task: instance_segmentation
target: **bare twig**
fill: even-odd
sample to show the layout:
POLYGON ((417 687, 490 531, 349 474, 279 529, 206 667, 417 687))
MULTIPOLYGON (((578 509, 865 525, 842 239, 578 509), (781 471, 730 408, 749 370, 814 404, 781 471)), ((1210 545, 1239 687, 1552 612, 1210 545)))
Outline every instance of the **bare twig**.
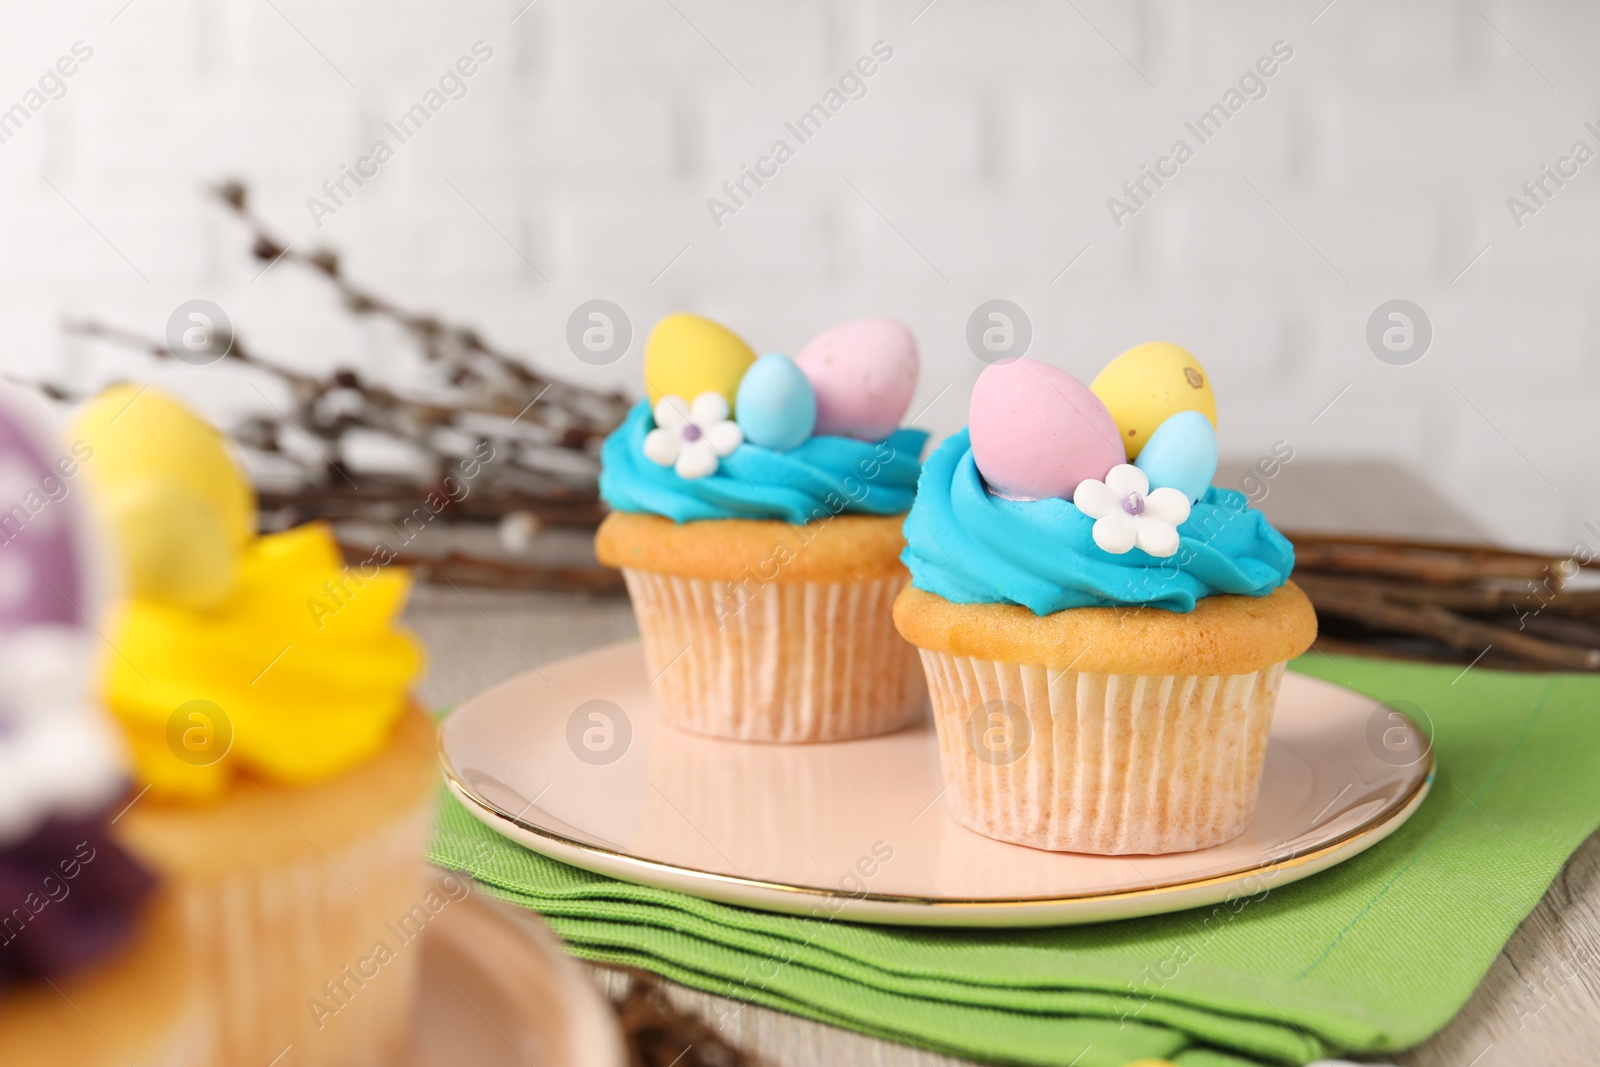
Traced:
POLYGON ((1534 636, 1511 628, 1469 618, 1433 605, 1410 606, 1392 603, 1381 597, 1352 593, 1335 593, 1325 587, 1314 601, 1317 612, 1352 619, 1376 628, 1416 634, 1439 641, 1457 653, 1471 653, 1490 645, 1548 668, 1585 671, 1600 670, 1600 648, 1583 648, 1534 636))
POLYGON ((1600 590, 1563 589, 1535 592, 1509 585, 1443 585, 1308 569, 1297 562, 1294 580, 1314 598, 1321 589, 1377 595, 1396 602, 1415 605, 1431 604, 1464 613, 1489 615, 1532 612, 1579 617, 1600 615, 1600 590))
POLYGON ((697 1016, 681 1011, 670 1002, 658 977, 639 968, 617 964, 604 964, 607 968, 627 974, 629 980, 621 1001, 616 1007, 629 1051, 631 1067, 758 1067, 760 1062, 724 1040, 716 1029, 697 1016))
POLYGON ((1573 587, 1568 583, 1586 561, 1549 554, 1517 552, 1488 546, 1389 540, 1372 537, 1290 534, 1296 549, 1295 580, 1310 597, 1321 618, 1317 646, 1325 651, 1360 649, 1374 655, 1402 658, 1481 662, 1486 666, 1546 670, 1600 671, 1600 590, 1573 587))
POLYGON ((1469 553, 1452 550, 1432 550, 1381 544, 1320 541, 1295 541, 1297 565, 1310 570, 1331 570, 1353 573, 1399 577, 1443 584, 1492 578, 1538 581, 1546 577, 1550 567, 1558 561, 1555 557, 1497 551, 1485 548, 1469 553))
MULTIPOLYGON (((597 595, 617 595, 624 590, 621 572, 600 566, 552 565, 475 556, 457 551, 451 551, 443 555, 401 552, 393 554, 390 563, 408 568, 422 581, 491 588, 542 591, 582 592, 597 595)), ((360 561, 372 556, 371 546, 341 541, 340 546, 347 561, 360 561)))

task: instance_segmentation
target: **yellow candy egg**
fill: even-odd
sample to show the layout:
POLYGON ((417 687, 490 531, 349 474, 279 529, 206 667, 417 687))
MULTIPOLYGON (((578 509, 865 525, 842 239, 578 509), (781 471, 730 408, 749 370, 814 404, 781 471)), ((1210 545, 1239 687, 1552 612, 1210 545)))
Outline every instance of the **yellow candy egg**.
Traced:
POLYGON ((1147 342, 1125 351, 1105 367, 1089 386, 1103 402, 1118 426, 1128 462, 1135 460, 1158 426, 1171 416, 1181 411, 1191 410, 1200 412, 1216 427, 1215 399, 1209 378, 1198 360, 1182 347, 1166 342, 1147 342))
POLYGON ((217 605, 232 591, 238 579, 239 551, 230 543, 217 510, 173 479, 148 479, 110 488, 101 498, 117 529, 128 592, 139 598, 201 609, 217 605))
POLYGON ((129 592, 138 597, 190 607, 211 607, 228 594, 236 580, 240 555, 255 536, 256 503, 253 490, 227 450, 225 436, 170 397, 152 388, 119 384, 87 402, 75 416, 70 434, 92 446, 95 452, 82 468, 118 542, 129 592))
POLYGON ((715 392, 722 395, 733 410, 739 384, 745 373, 755 361, 755 354, 745 342, 730 330, 706 318, 686 313, 675 313, 659 321, 650 334, 645 347, 644 370, 649 401, 653 407, 663 395, 678 396, 690 402, 703 392, 715 392))

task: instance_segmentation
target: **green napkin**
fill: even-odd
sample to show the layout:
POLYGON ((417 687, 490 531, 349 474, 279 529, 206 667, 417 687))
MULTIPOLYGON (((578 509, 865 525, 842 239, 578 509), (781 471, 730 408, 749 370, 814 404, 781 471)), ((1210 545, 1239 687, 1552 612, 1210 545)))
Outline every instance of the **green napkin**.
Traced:
POLYGON ((1311 654, 1292 666, 1387 701, 1409 700, 1430 718, 1439 770, 1431 795, 1407 824, 1380 845, 1324 873, 1232 904, 1100 925, 1026 930, 950 930, 871 926, 768 914, 608 879, 537 855, 490 832, 450 797, 444 800, 432 860, 473 875, 494 895, 539 911, 579 957, 642 967, 693 987, 895 1040, 989 1062, 1114 1067, 1142 1058, 1172 1058, 1184 1067, 1307 1061, 1342 1053, 1380 1053, 1416 1045, 1439 1029, 1461 1008, 1519 922, 1532 909, 1572 852, 1600 822, 1600 678, 1504 673, 1311 654))

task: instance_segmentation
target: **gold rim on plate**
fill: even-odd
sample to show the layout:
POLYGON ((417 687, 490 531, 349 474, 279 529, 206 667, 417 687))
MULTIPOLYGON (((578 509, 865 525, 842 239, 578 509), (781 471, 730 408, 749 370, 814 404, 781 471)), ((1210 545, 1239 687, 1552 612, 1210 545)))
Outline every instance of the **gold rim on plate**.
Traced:
POLYGON ((1438 767, 1430 747, 1427 774, 1420 776, 1407 792, 1366 820, 1331 841, 1263 863, 1197 879, 1176 881, 1135 889, 1041 897, 963 899, 959 898, 931 898, 866 892, 847 894, 822 888, 770 882, 652 860, 578 840, 512 816, 468 786, 440 746, 440 767, 452 791, 464 801, 528 834, 582 853, 603 857, 624 867, 687 876, 733 887, 824 899, 845 896, 853 902, 931 908, 988 908, 1027 909, 1076 904, 1118 901, 1172 894, 1241 879, 1267 871, 1290 870, 1312 862, 1386 829, 1398 817, 1413 811, 1430 790, 1438 767))

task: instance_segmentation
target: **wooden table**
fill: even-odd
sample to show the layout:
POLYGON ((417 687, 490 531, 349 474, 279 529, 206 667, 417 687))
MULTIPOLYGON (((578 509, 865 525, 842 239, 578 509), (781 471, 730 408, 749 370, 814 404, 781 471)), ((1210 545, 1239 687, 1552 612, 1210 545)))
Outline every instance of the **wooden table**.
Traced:
MULTIPOLYGON (((1600 1049, 1600 844, 1596 835, 1578 850, 1534 912, 1523 922, 1463 1011, 1435 1039, 1395 1060, 1416 1067, 1516 1067, 1523 1065, 1591 1065, 1600 1049)), ((434 586, 417 588, 406 619, 429 646, 431 661, 420 695, 435 706, 458 702, 506 677, 585 650, 637 635, 626 601, 434 586)), ((1318 464, 1298 460, 1271 481, 1261 507, 1276 524, 1292 528, 1416 536, 1481 537, 1473 522, 1414 478, 1387 464, 1318 464)), ((917 1050, 755 1006, 736 1011, 731 1001, 668 983, 678 1007, 714 1020, 731 1015, 722 1036, 776 1067, 830 1067, 846 1064, 874 1067, 951 1067, 968 1062, 917 1050)), ((1222 468, 1218 485, 1238 485, 1243 468, 1222 468)), ((616 976, 596 967, 596 979, 614 990, 616 976)))

